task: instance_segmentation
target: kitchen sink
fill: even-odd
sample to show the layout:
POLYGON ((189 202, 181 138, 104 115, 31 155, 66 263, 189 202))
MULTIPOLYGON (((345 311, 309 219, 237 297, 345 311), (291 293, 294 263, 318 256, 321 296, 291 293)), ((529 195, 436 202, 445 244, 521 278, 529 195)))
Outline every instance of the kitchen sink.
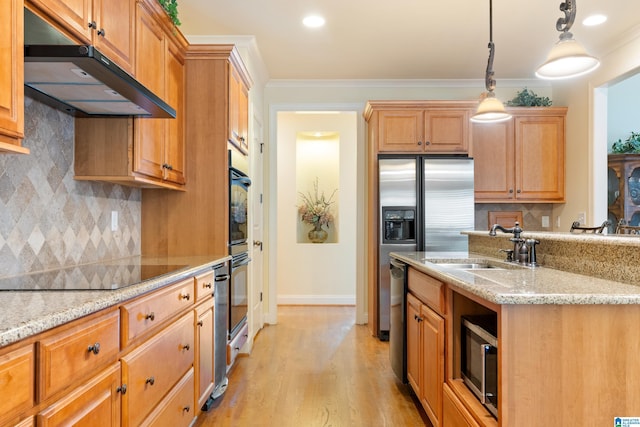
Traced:
POLYGON ((467 270, 474 269, 472 270, 481 269, 504 269, 498 266, 487 263, 438 263, 438 266, 445 268, 456 269, 463 269, 467 270))

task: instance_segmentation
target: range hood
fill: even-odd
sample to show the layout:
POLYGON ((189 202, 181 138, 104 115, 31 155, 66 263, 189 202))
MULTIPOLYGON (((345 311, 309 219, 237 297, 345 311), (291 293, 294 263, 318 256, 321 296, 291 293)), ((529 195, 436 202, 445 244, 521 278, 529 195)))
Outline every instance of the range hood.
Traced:
POLYGON ((133 116, 163 118, 175 118, 177 112, 170 106, 101 53, 94 46, 72 44, 48 24, 25 8, 25 29, 24 68, 25 94, 72 115, 80 117, 124 117, 133 116))

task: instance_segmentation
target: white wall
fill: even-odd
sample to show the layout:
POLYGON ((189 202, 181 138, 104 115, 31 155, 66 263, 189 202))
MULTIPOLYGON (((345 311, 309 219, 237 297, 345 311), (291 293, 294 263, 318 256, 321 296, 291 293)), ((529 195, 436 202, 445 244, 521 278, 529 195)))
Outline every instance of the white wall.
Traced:
POLYGON ((616 84, 609 86, 608 91, 608 98, 607 145, 609 149, 614 142, 620 139, 624 141, 630 136, 631 132, 640 132, 640 109, 638 105, 638 101, 640 93, 640 73, 616 84))
POLYGON ((293 112, 278 112, 277 117, 277 194, 277 231, 276 267, 277 304, 356 304, 356 242, 357 210, 356 187, 357 122, 356 111, 331 114, 297 114, 293 112), (296 207, 300 202, 298 191, 313 190, 312 183, 317 174, 320 178, 319 187, 328 197, 337 186, 337 219, 331 231, 339 230, 336 243, 298 243, 297 232, 300 223, 296 207), (324 155, 317 153, 315 164, 300 165, 300 132, 316 132, 335 132, 338 136, 329 143, 338 147, 337 159, 331 154, 324 155), (324 173, 323 165, 336 170, 324 173))

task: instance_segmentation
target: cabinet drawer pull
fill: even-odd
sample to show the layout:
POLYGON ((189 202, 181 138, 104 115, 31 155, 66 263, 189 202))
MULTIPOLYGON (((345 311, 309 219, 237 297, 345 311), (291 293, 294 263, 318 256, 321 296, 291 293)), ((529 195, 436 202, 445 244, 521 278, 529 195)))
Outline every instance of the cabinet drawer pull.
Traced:
POLYGON ((187 350, 187 352, 190 348, 190 345, 188 344, 184 345, 182 347, 183 350, 187 350))
POLYGON ((148 314, 145 316, 145 320, 146 319, 153 321, 155 320, 155 316, 154 312, 152 312, 148 314))
POLYGON ((188 294, 184 294, 180 296, 181 299, 190 300, 190 294, 186 293, 188 294))
POLYGON ((100 344, 101 343, 97 342, 95 344, 88 346, 88 352, 92 353, 96 355, 99 354, 100 350, 100 344))
POLYGON ((123 384, 123 385, 117 388, 116 391, 123 394, 123 395, 126 394, 127 389, 127 385, 125 384, 123 384))
POLYGON ((212 288, 212 283, 208 282, 207 283, 203 283, 203 288, 210 289, 212 288))
POLYGON ((149 385, 153 386, 155 382, 155 378, 152 376, 148 378, 147 378, 145 382, 147 384, 151 384, 149 385))

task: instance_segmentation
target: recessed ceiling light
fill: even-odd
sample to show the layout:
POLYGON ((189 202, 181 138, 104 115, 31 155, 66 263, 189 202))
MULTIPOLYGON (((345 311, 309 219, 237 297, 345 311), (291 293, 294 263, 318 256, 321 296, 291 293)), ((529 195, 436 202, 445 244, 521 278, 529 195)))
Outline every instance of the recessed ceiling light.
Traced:
POLYGON ((322 16, 316 15, 312 15, 305 17, 303 20, 303 24, 308 27, 311 28, 316 28, 321 27, 325 24, 325 20, 322 16))
POLYGON ((588 26, 595 26, 599 25, 603 23, 607 20, 606 16, 602 14, 594 14, 586 17, 583 21, 583 25, 588 26))

